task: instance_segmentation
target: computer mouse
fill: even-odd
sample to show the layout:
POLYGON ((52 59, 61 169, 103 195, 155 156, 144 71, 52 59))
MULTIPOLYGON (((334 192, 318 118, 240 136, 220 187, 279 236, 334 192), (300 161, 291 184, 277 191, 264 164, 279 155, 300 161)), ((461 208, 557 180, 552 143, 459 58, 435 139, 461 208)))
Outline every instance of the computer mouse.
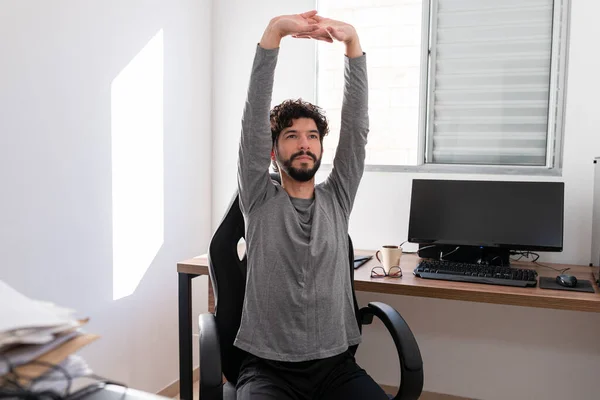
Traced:
POLYGON ((577 283, 577 279, 574 275, 561 274, 556 277, 556 282, 560 285, 567 287, 575 287, 577 283))

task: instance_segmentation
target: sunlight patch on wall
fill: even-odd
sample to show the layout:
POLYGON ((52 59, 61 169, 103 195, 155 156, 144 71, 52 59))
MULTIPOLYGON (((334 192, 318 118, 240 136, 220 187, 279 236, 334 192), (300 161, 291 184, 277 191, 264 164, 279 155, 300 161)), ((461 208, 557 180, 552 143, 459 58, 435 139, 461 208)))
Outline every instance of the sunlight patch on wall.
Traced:
POLYGON ((113 301, 133 294, 163 244, 164 238, 164 181, 163 118, 163 33, 162 28, 116 77, 111 84, 112 187, 113 265, 113 301))

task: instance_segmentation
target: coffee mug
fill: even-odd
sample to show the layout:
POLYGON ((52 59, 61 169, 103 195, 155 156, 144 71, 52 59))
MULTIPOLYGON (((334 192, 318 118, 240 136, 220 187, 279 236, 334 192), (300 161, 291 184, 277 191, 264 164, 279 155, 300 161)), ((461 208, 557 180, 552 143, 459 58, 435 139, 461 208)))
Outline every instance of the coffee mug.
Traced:
POLYGON ((380 250, 377 251, 375 255, 377 259, 382 265, 387 275, 392 267, 399 267, 400 263, 400 259, 402 255, 402 248, 397 245, 383 245, 380 250))

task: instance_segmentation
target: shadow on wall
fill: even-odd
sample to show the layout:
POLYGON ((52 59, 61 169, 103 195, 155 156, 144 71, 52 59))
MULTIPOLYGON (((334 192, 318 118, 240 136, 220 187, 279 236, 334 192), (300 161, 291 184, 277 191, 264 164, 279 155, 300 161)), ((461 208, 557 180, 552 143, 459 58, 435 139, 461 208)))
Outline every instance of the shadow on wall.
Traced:
POLYGON ((19 2, 10 2, 0 15, 0 46, 3 50, 0 102, 0 132, 11 132, 0 139, 0 177, 3 187, 0 203, 0 250, 3 260, 0 278, 26 295, 76 309, 81 316, 90 316, 88 331, 100 334, 101 340, 81 352, 96 373, 145 389, 159 389, 176 377, 176 309, 177 279, 175 261, 195 255, 203 240, 210 196, 203 199, 209 180, 202 161, 205 136, 195 133, 205 131, 208 99, 202 90, 209 64, 195 48, 206 43, 209 13, 204 13, 202 6, 190 1, 178 3, 112 2, 108 5, 77 2, 67 6, 42 1, 34 8, 19 2))
MULTIPOLYGON (((66 7, 43 2, 33 9, 19 2, 8 4, 0 20, 3 54, 0 106, 3 110, 0 131, 11 133, 3 136, 0 157, 0 179, 3 183, 0 219, 4 228, 0 232, 3 260, 10 268, 2 269, 1 278, 25 294, 73 307, 90 314, 100 311, 110 302, 132 294, 161 251, 169 227, 165 227, 165 164, 171 164, 166 186, 178 185, 180 172, 173 174, 173 166, 182 156, 176 151, 165 161, 164 124, 164 28, 170 11, 176 18, 178 10, 166 6, 160 10, 133 5, 113 6, 77 3, 66 7)), ((169 51, 175 49, 182 54, 171 54, 170 68, 187 79, 189 56, 181 40, 186 28, 177 26, 181 21, 174 20, 169 51)), ((182 119, 173 95, 167 107, 172 122, 182 119)), ((172 134, 166 146, 181 146, 182 136, 172 134)), ((178 132, 177 121, 169 130, 178 132)))

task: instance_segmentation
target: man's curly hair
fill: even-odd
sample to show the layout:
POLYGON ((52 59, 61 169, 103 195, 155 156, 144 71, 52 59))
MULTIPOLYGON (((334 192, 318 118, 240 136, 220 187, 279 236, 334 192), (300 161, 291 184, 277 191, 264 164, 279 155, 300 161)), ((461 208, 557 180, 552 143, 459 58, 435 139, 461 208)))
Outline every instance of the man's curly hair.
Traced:
MULTIPOLYGON (((324 137, 329 133, 328 121, 321 108, 301 99, 294 100, 290 99, 284 101, 272 109, 270 113, 270 118, 272 138, 273 147, 275 147, 279 136, 284 129, 292 126, 294 119, 303 118, 310 118, 314 120, 320 135, 320 140, 322 145, 324 137)), ((279 172, 277 164, 273 161, 273 167, 275 172, 279 172)))

